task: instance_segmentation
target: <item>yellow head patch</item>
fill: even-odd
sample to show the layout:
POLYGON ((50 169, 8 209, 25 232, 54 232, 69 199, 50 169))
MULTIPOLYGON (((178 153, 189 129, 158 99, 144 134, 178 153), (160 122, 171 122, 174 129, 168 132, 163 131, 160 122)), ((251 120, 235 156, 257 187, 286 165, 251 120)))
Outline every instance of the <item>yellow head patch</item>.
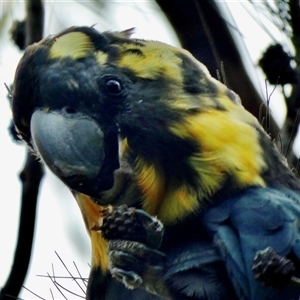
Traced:
POLYGON ((67 34, 57 37, 54 43, 50 49, 50 58, 57 58, 70 57, 74 59, 78 59, 86 57, 94 50, 92 43, 88 35, 84 33, 74 31, 76 32, 71 32, 67 34))
POLYGON ((136 43, 138 44, 130 43, 121 45, 121 55, 117 66, 123 67, 130 68, 138 77, 146 79, 155 79, 160 76, 171 79, 177 81, 182 80, 181 71, 181 59, 176 55, 179 51, 175 48, 166 44, 154 41, 148 41, 144 44, 142 40, 141 42, 139 42, 143 44, 136 43))

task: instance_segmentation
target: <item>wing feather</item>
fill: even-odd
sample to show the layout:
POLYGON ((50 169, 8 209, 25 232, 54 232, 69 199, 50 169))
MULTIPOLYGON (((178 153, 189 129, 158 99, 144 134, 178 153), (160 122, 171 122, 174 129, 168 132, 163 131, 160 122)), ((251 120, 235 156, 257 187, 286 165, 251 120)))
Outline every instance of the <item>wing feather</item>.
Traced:
POLYGON ((235 289, 240 296, 255 300, 260 299, 285 300, 299 299, 300 291, 291 286, 279 290, 265 287, 259 282, 255 280, 252 270, 254 256, 258 250, 263 250, 268 247, 272 247, 277 254, 284 256, 291 256, 295 257, 298 263, 300 260, 300 232, 299 228, 300 214, 300 195, 287 189, 251 188, 241 192, 238 196, 230 198, 216 206, 208 210, 204 217, 204 222, 206 226, 212 234, 215 242, 226 264, 226 268, 231 276, 235 289))

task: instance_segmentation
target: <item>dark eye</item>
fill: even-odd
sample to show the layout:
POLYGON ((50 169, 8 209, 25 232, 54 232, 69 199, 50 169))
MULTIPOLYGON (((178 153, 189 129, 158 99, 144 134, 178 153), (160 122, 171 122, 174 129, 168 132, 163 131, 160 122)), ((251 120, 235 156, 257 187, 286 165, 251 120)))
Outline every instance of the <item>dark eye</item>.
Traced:
POLYGON ((106 90, 110 95, 116 96, 121 94, 123 89, 121 83, 116 79, 111 78, 107 78, 104 83, 106 90))

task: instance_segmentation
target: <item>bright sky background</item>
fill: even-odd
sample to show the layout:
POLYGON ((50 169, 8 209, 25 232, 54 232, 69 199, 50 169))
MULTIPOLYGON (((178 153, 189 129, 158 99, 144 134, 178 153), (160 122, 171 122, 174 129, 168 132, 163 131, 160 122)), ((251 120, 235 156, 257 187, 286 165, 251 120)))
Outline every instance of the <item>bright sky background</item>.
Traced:
MULTIPOLYGON (((38 208, 35 238, 35 245, 30 269, 25 286, 44 298, 51 298, 50 287, 56 300, 62 297, 48 278, 38 277, 36 275, 45 275, 52 272, 52 263, 56 275, 68 276, 55 253, 55 250, 70 269, 73 274, 77 275, 73 262, 74 260, 82 275, 87 278, 89 269, 89 242, 78 207, 67 189, 51 174, 47 172, 42 184, 38 208)), ((16 239, 18 224, 20 189, 20 183, 17 176, 23 164, 25 151, 24 146, 14 144, 7 132, 11 114, 3 82, 10 84, 13 80, 15 69, 21 54, 8 40, 8 36, 0 36, 0 136, 1 144, 0 169, 0 287, 5 282, 11 265, 16 239)), ((94 8, 90 11, 89 7, 94 7, 93 2, 57 1, 45 1, 46 22, 45 35, 55 33, 66 27, 74 25, 91 25, 96 24, 96 28, 101 31, 108 30, 121 30, 136 27, 135 37, 158 40, 178 46, 178 42, 172 30, 161 15, 154 1, 111 1, 111 8, 103 15, 94 8)), ((234 27, 238 27, 240 32, 234 32, 239 39, 239 44, 244 53, 247 67, 258 89, 265 99, 265 86, 264 77, 259 69, 255 64, 267 45, 271 42, 270 38, 251 18, 245 8, 251 9, 247 1, 219 1, 228 20, 234 27)), ((280 125, 284 121, 285 107, 278 90, 272 97, 271 108, 276 114, 276 119, 280 125)), ((0 2, 0 18, 5 6, 9 5, 13 7, 11 14, 11 19, 22 19, 24 14, 24 1, 12 1, 6 2, 0 2)), ((71 286, 75 292, 84 295, 71 280, 60 279, 60 283, 65 286, 71 286)), ((285 40, 282 34, 268 25, 279 42, 285 40)), ((38 299, 24 290, 20 296, 24 299, 38 299)), ((271 85, 268 92, 273 91, 271 85)), ((69 299, 74 298, 68 294, 69 299)))

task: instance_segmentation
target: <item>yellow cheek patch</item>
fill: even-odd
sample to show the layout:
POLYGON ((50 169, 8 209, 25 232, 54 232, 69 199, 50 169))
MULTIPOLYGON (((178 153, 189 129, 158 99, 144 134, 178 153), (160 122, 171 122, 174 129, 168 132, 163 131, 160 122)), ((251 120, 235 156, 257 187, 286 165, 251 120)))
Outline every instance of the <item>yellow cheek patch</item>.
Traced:
POLYGON ((50 50, 50 55, 49 53, 50 58, 57 58, 70 57, 74 59, 78 59, 86 57, 94 50, 92 43, 89 37, 85 34, 81 32, 71 32, 56 38, 56 39, 50 50))
POLYGON ((100 212, 103 208, 94 202, 86 195, 78 193, 76 195, 76 199, 82 214, 85 222, 86 228, 90 236, 91 242, 91 248, 92 252, 91 256, 91 267, 96 266, 101 268, 104 272, 108 270, 108 257, 107 242, 98 231, 91 230, 95 225, 99 225, 100 212))

